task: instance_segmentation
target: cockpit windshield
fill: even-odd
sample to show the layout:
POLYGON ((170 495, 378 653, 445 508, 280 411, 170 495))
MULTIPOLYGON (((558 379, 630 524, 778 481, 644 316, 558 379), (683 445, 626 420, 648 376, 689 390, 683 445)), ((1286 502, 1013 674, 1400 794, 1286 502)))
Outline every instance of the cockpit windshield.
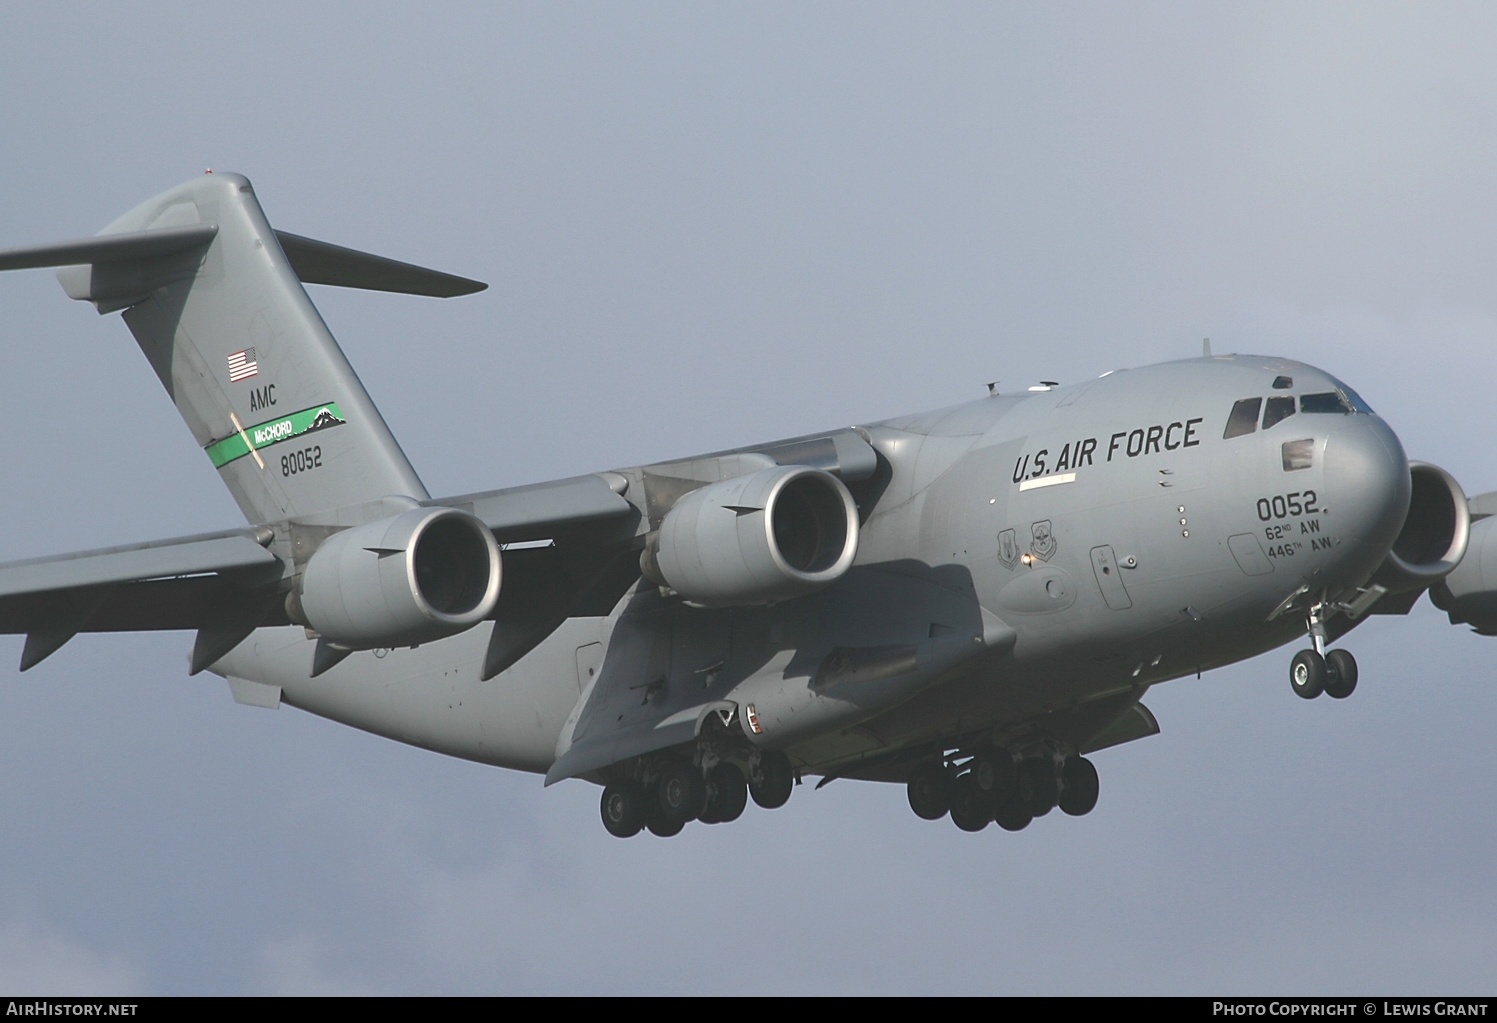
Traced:
POLYGON ((1288 396, 1274 396, 1267 399, 1262 426, 1265 431, 1279 422, 1295 414, 1295 398, 1288 396))
POLYGON ((1300 411, 1306 413, 1322 413, 1351 414, 1353 409, 1349 401, 1337 392, 1320 393, 1303 395, 1300 400, 1300 411))
MULTIPOLYGON (((1308 414, 1373 414, 1372 410, 1357 393, 1339 381, 1333 381, 1336 390, 1306 394, 1297 397, 1284 395, 1244 398, 1235 402, 1229 415, 1222 438, 1229 439, 1254 433, 1259 427, 1261 410, 1261 429, 1267 430, 1298 412, 1308 414)), ((1274 388, 1289 387, 1294 384, 1291 378, 1280 376, 1274 382, 1274 388)))
POLYGON ((1262 398, 1246 398, 1235 402, 1222 437, 1226 439, 1253 433, 1256 429, 1259 413, 1262 403, 1262 398))

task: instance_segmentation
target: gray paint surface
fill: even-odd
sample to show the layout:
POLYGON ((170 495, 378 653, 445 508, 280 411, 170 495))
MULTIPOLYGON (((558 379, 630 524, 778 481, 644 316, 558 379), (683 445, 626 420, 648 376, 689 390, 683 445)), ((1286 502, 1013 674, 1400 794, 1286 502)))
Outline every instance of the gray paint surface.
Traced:
MULTIPOLYGON (((317 299, 433 492, 467 493, 877 418, 1004 388, 1190 355, 1208 333, 1217 351, 1280 351, 1346 376, 1398 430, 1411 455, 1441 463, 1475 491, 1491 483, 1485 396, 1492 376, 1488 179, 1492 28, 1482 10, 1191 9, 1119 13, 951 10, 931 20, 896 13, 564 18, 526 7, 412 23, 297 8, 249 25, 161 7, 84 29, 17 12, 7 108, 5 243, 56 237, 61 221, 91 226, 206 163, 249 169, 288 228, 495 282, 466 308, 360 294, 317 299), (403 200, 444 177, 485 183, 442 209, 403 200), (346 204, 302 184, 321 176, 354 182, 346 204), (736 343, 760 354, 720 380, 720 354, 736 343), (283 74, 267 82, 260 53, 283 53, 283 74), (413 374, 408 352, 457 373, 413 374)), ((3 690, 7 816, 6 873, 32 882, 6 896, 0 937, 18 988, 202 991, 640 990, 951 991, 1485 990, 1494 939, 1485 850, 1490 847, 1490 647, 1422 605, 1408 621, 1378 622, 1354 635, 1368 679, 1345 706, 1302 705, 1285 691, 1277 656, 1156 691, 1163 735, 1117 750, 1097 816, 999 843, 919 825, 889 788, 839 783, 784 810, 625 852, 595 827, 590 786, 557 787, 408 750, 297 714, 247 711, 181 671, 182 637, 86 638, 3 690), (755 976, 724 976, 713 942, 680 944, 683 969, 662 978, 638 936, 710 932, 725 922, 761 956, 755 976), (755 884, 793 848, 819 857, 755 884)), ((206 531, 236 518, 130 343, 34 279, 2 279, 9 344, 8 559, 206 531), (100 417, 59 414, 59 394, 37 382, 60 381, 69 407, 96 407, 129 443, 98 444, 100 417)))

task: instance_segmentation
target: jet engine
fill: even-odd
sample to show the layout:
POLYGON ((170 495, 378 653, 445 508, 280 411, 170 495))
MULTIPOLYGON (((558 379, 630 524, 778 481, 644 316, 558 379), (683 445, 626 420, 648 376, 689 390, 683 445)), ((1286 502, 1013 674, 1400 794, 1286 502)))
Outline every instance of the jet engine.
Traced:
POLYGON ((779 466, 712 484, 686 494, 669 510, 641 560, 645 576, 672 589, 688 601, 705 606, 740 606, 766 604, 808 593, 836 581, 851 567, 858 545, 858 521, 855 504, 843 483, 828 472, 807 467, 779 466))
MULTIPOLYGON (((1435 606, 1446 612, 1452 624, 1469 624, 1480 634, 1497 636, 1497 517, 1488 516, 1481 518, 1470 527, 1470 542, 1466 555, 1448 576, 1430 589, 1430 597, 1435 606)), ((1497 494, 1480 496, 1471 502, 1479 508, 1497 499, 1497 494)))
POLYGON ((1441 468, 1423 462, 1410 462, 1411 486, 1409 509, 1405 521, 1374 581, 1395 594, 1429 587, 1449 575, 1462 563, 1470 537, 1471 525, 1466 496, 1457 481, 1441 468))
POLYGON ((500 555, 491 531, 473 515, 453 508, 419 508, 334 534, 315 551, 287 608, 293 620, 306 624, 330 642, 351 649, 412 646, 454 635, 487 618, 498 600, 501 576, 500 555))

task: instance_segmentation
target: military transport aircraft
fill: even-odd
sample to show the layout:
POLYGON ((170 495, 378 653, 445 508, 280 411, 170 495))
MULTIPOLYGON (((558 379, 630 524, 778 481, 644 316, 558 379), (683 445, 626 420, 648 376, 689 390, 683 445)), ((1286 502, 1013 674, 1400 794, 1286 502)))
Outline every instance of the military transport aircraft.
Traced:
POLYGON ((1090 754, 1159 731, 1142 698, 1150 686, 1303 641, 1288 674, 1300 697, 1351 695, 1359 673, 1350 652, 1326 647, 1373 613, 1405 613, 1426 589, 1453 620, 1497 633, 1497 494, 1470 500, 1441 468, 1408 461, 1397 437, 1349 386, 1317 368, 1275 357, 1215 356, 1108 374, 1074 386, 1042 385, 922 414, 662 463, 477 494, 431 498, 307 296, 305 282, 446 297, 482 290, 476 282, 271 229, 246 178, 209 173, 144 203, 89 239, 0 252, 0 269, 55 266, 67 295, 122 317, 250 525, 221 532, 0 565, 0 631, 24 634, 23 671, 85 631, 196 630, 189 671, 220 674, 242 704, 295 707, 401 741, 482 763, 600 784, 603 825, 619 837, 737 819, 748 802, 778 808, 804 775, 904 783, 914 813, 976 832, 992 822, 1014 831, 1053 809, 1085 815, 1100 791, 1090 754))

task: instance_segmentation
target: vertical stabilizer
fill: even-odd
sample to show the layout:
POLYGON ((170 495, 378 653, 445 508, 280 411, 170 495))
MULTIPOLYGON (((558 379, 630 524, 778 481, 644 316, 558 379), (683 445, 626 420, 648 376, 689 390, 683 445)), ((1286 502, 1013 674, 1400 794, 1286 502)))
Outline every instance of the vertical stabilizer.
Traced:
POLYGON ((397 495, 426 499, 426 491, 310 299, 244 176, 211 173, 164 193, 113 222, 93 243, 73 243, 90 262, 65 267, 57 275, 71 297, 94 302, 102 313, 118 309, 200 445, 250 522, 270 522, 397 495))

